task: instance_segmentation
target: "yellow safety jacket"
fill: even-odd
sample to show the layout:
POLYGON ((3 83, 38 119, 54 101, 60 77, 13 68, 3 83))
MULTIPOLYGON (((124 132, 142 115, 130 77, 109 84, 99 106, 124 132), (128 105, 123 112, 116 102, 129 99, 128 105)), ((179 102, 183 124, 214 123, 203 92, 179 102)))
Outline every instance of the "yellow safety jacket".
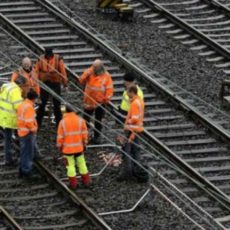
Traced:
MULTIPOLYGON (((129 98, 127 94, 127 90, 126 89, 123 93, 123 97, 121 103, 120 108, 124 111, 128 112, 130 107, 130 103, 129 98)), ((136 85, 138 90, 137 94, 139 97, 139 98, 143 100, 143 92, 139 86, 137 85, 136 85)))
POLYGON ((22 102, 23 101, 22 96, 22 91, 20 87, 15 83, 14 82, 10 82, 10 83, 3 84, 0 90, 0 126, 4 128, 18 129, 17 128, 17 116, 16 111, 18 107, 22 102))

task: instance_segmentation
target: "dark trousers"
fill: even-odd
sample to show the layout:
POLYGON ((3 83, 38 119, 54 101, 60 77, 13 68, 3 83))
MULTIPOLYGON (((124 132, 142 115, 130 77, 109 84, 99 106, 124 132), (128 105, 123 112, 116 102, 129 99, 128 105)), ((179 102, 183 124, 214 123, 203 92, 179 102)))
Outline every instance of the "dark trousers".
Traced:
POLYGON ((94 133, 94 138, 98 138, 100 135, 102 128, 102 123, 101 125, 102 119, 104 116, 104 109, 101 107, 97 107, 96 109, 92 110, 86 110, 85 108, 84 113, 83 117, 85 117, 83 118, 87 121, 87 125, 89 128, 89 125, 90 119, 94 112, 95 114, 95 119, 96 119, 94 123, 94 128, 95 126, 94 133))
MULTIPOLYGON (((50 94, 43 89, 41 87, 41 91, 40 95, 41 99, 41 104, 38 109, 37 114, 37 120, 39 128, 41 127, 42 122, 45 110, 46 105, 49 98, 50 94)), ((59 123, 62 118, 61 108, 61 104, 60 101, 59 101, 53 97, 53 102, 54 112, 56 125, 57 127, 59 123)), ((58 83, 45 82, 46 85, 53 90, 56 94, 61 95, 61 85, 62 84, 58 83)))
POLYGON ((20 164, 19 169, 20 173, 24 175, 28 175, 31 174, 32 168, 32 164, 34 156, 35 147, 36 139, 36 135, 30 133, 27 135, 19 138, 20 140, 20 164))
POLYGON ((120 122, 124 123, 126 119, 126 117, 128 113, 129 112, 122 110, 119 106, 118 111, 114 111, 114 114, 118 120, 115 122, 118 124, 122 124, 120 122))
POLYGON ((5 161, 9 163, 13 161, 12 156, 12 145, 13 141, 12 138, 13 130, 8 128, 5 128, 4 131, 4 147, 5 157, 5 161))
MULTIPOLYGON (((126 176, 130 176, 134 175, 135 177, 136 168, 138 168, 138 165, 134 162, 133 162, 132 158, 138 162, 140 162, 140 150, 139 146, 140 144, 139 137, 136 135, 134 139, 130 144, 128 141, 122 149, 125 152, 131 157, 131 159, 127 156, 124 153, 122 158, 123 160, 122 168, 120 173, 126 176)), ((138 135, 140 135, 139 133, 138 135)))

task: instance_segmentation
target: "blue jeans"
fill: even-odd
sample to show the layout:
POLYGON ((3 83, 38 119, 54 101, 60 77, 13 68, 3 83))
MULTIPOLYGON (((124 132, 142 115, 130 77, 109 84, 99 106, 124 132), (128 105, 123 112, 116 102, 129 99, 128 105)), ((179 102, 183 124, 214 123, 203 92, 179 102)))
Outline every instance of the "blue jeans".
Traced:
POLYGON ((20 137, 20 163, 19 170, 21 174, 27 175, 31 173, 32 169, 32 165, 34 154, 36 140, 36 136, 34 134, 30 133, 29 134, 23 137, 20 137))
MULTIPOLYGON (((127 142, 123 148, 122 148, 132 159, 130 159, 129 157, 124 154, 122 154, 123 163, 121 169, 121 174, 125 176, 130 176, 134 175, 135 168, 139 166, 134 162, 131 160, 133 159, 135 160, 138 162, 140 162, 140 149, 139 144, 140 146, 140 141, 138 136, 135 136, 134 140, 130 143, 127 142)), ((131 134, 127 135, 130 136, 130 135, 131 134)), ((140 133, 139 134, 140 136, 140 133)))
POLYGON ((4 147, 5 157, 5 161, 10 163, 11 162, 13 161, 12 156, 12 141, 13 143, 12 138, 12 136, 13 130, 8 128, 5 128, 4 131, 4 147))

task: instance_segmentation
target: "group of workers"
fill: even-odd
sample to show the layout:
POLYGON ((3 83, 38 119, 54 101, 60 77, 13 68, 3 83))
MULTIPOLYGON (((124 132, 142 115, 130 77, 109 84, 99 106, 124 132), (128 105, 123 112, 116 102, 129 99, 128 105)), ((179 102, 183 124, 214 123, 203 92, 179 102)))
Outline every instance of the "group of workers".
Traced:
MULTIPOLYGON (((61 96, 62 85, 68 93, 68 82, 66 70, 63 60, 58 54, 54 54, 52 48, 46 48, 43 56, 42 54, 33 68, 31 60, 27 57, 23 59, 21 67, 12 74, 11 81, 2 85, 0 92, 0 126, 3 130, 4 138, 5 166, 15 166, 16 163, 12 155, 12 147, 14 132, 16 129, 20 144, 19 178, 33 178, 32 167, 33 160, 41 157, 37 142, 37 134, 41 127, 46 105, 51 93, 52 97, 57 132, 56 147, 62 152, 70 187, 74 189, 78 186, 76 169, 75 165, 77 165, 82 179, 82 183, 86 186, 90 184, 90 178, 85 159, 84 152, 89 141, 94 144, 102 144, 102 122, 106 109, 106 105, 110 104, 114 91, 112 77, 105 68, 101 60, 98 59, 93 62, 92 66, 85 70, 77 82, 84 86, 84 92, 83 105, 84 107, 83 118, 77 115, 72 107, 68 104, 64 115, 62 116, 60 99, 54 95, 61 96), (88 130, 90 126, 90 118, 95 115, 94 130, 94 137, 90 141, 88 135, 88 130), (38 110, 35 112, 35 102, 40 99, 38 110)), ((125 89, 120 107, 116 115, 120 121, 124 122, 124 128, 126 139, 119 139, 123 145, 123 150, 137 161, 140 161, 139 137, 143 130, 144 108, 143 93, 139 87, 135 84, 135 80, 132 74, 124 74, 125 89)), ((135 166, 129 157, 124 155, 122 169, 118 179, 119 181, 128 180, 134 173, 135 166)))

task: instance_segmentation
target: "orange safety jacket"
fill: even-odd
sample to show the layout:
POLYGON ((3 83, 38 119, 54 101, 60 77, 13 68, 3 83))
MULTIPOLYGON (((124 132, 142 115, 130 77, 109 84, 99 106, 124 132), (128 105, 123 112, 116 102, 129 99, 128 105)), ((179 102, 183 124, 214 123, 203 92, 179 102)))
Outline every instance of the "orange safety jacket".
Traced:
POLYGON ((24 76, 26 79, 26 83, 21 87, 22 89, 22 97, 26 98, 27 94, 31 88, 32 89, 39 95, 40 95, 40 88, 38 80, 38 77, 36 72, 35 69, 32 69, 30 73, 26 72, 23 68, 19 68, 17 71, 13 72, 12 76, 11 77, 11 81, 15 81, 18 77, 20 75, 24 76))
POLYGON ((113 82, 111 76, 108 72, 103 73, 97 76, 94 74, 93 67, 91 67, 84 71, 84 72, 79 79, 79 82, 83 85, 85 85, 84 97, 83 101, 84 105, 84 108, 90 110, 95 108, 100 104, 104 103, 108 103, 113 95, 114 88, 113 87, 113 82))
POLYGON ((37 70, 39 80, 43 81, 41 82, 46 82, 48 81, 54 83, 62 83, 65 87, 67 84, 67 75, 64 63, 60 56, 56 54, 54 54, 52 58, 48 59, 45 58, 45 55, 41 55, 35 66, 36 72, 37 70))
POLYGON ((73 154, 82 153, 84 149, 84 146, 87 144, 88 140, 88 133, 86 124, 85 120, 78 116, 73 112, 70 112, 65 114, 63 119, 60 122, 58 127, 56 144, 57 142, 57 147, 60 148, 63 154, 73 154))
POLYGON ((17 119, 18 133, 19 137, 21 137, 25 136, 31 132, 35 133, 36 132, 38 127, 36 119, 36 115, 34 107, 34 103, 30 100, 29 99, 25 99, 18 108, 17 111, 17 119))
POLYGON ((130 108, 127 115, 124 128, 126 130, 128 130, 132 132, 141 132, 145 129, 143 128, 144 114, 144 101, 137 96, 135 96, 131 101, 130 108))

